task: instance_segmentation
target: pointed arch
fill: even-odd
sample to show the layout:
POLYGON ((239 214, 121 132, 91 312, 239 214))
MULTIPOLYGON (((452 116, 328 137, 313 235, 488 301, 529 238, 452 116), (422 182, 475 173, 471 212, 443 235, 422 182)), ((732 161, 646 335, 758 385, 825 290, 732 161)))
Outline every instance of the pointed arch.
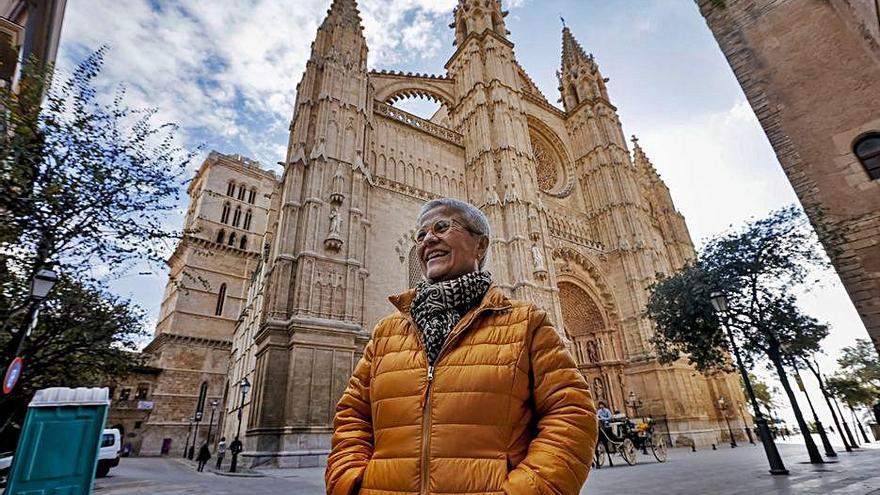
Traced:
POLYGON ((222 316, 224 306, 225 302, 227 287, 226 283, 222 283, 220 286, 217 297, 215 308, 215 316, 222 316))

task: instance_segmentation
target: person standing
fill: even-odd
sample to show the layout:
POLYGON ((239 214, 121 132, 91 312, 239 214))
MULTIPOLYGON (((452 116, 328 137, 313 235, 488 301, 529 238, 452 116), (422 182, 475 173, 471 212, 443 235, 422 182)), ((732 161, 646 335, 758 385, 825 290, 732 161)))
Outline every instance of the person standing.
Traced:
POLYGON ((225 455, 226 449, 226 445, 225 436, 223 436, 218 443, 217 448, 217 456, 216 469, 220 470, 223 459, 225 455))
MULTIPOLYGON (((600 401, 598 404, 597 417, 599 425, 599 432, 598 441, 596 445, 597 450, 600 443, 604 448, 610 467, 613 467, 613 461, 608 440, 608 436, 611 434, 610 423, 612 419, 612 413, 605 403, 600 401)), ((593 463, 598 470, 601 466, 598 463, 593 463)), ((597 451, 597 458, 598 456, 598 449, 597 451)))
POLYGON ((597 437, 597 418, 588 385, 545 312, 529 302, 510 299, 484 269, 491 237, 488 219, 477 207, 457 199, 445 198, 428 201, 419 213, 413 239, 424 279, 413 289, 389 298, 396 311, 378 323, 336 408, 332 445, 324 478, 328 495, 355 495, 361 493, 413 493, 454 495, 484 493, 577 495, 587 478, 597 437))
POLYGON ((202 472, 206 464, 211 457, 211 454, 207 442, 206 442, 201 445, 196 459, 198 463, 197 471, 202 472))

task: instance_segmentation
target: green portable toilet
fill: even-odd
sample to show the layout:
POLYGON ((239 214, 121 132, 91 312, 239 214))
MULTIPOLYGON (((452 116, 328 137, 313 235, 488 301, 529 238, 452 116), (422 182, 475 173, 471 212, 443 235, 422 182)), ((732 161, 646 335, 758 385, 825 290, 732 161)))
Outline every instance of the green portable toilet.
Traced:
POLYGON ((5 495, 85 495, 91 493, 101 439, 109 403, 107 388, 49 388, 38 391, 30 403, 21 435, 13 459, 5 495))

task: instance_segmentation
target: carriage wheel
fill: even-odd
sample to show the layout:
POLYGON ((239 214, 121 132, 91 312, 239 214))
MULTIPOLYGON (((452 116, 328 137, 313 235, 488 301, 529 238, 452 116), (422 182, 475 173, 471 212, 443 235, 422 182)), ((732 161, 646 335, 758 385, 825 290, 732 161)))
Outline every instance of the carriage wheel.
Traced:
POLYGON ((594 463, 600 468, 604 466, 607 460, 608 454, 604 445, 601 443, 597 446, 594 463))
POLYGON ((667 448, 664 441, 662 437, 655 437, 651 444, 652 451, 655 458, 661 463, 666 462, 668 453, 667 448))
POLYGON ((635 446, 631 439, 627 438, 624 439, 619 448, 620 453, 622 458, 630 465, 634 465, 636 462, 636 456, 637 454, 635 446))

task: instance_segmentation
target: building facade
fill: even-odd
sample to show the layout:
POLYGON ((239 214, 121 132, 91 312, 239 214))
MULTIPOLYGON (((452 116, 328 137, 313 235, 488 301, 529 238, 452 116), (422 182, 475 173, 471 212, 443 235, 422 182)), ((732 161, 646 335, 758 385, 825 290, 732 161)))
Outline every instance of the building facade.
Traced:
POLYGON ((66 5, 66 0, 0 0, 0 86, 6 87, 15 86, 18 78, 21 64, 33 57, 42 64, 54 63, 57 53, 66 5))
MULTIPOLYGON (((144 350, 149 367, 160 370, 149 382, 149 404, 137 403, 140 408, 149 406, 150 411, 138 431, 139 441, 131 446, 133 455, 182 454, 185 444, 196 445, 207 440, 207 430, 220 431, 233 333, 242 311, 251 280, 263 256, 272 195, 279 184, 276 175, 261 168, 258 163, 243 157, 212 152, 200 167, 188 189, 189 201, 182 240, 168 260, 169 274, 154 337, 144 350), (217 410, 211 423, 212 401, 217 401, 217 410)), ((130 416, 132 385, 116 387, 107 425, 122 424, 130 416)))
POLYGON ((873 0, 727 0, 723 2, 698 0, 699 7, 741 85, 794 189, 817 231, 874 344, 880 353, 880 4, 873 0))
POLYGON ((512 297, 532 301, 547 309, 592 388, 595 398, 633 416, 636 410, 626 402, 631 395, 639 399, 638 413, 658 418, 678 443, 718 443, 723 419, 716 403, 722 397, 731 404, 733 424, 742 424, 742 396, 736 376, 704 377, 682 362, 662 367, 651 354, 652 323, 643 317, 649 287, 659 274, 671 274, 696 256, 685 222, 644 151, 635 142, 631 153, 596 60, 581 48, 569 29, 563 29, 559 78, 562 109, 549 103, 517 62, 499 0, 460 0, 454 13, 455 47, 442 76, 369 71, 367 49, 355 0, 334 0, 317 33, 297 94, 284 170, 271 206, 268 248, 255 271, 232 341, 223 430, 228 439, 241 431, 248 465, 315 466, 327 456, 334 410, 374 325, 393 310, 386 297, 412 287, 420 276, 411 236, 419 209, 426 200, 449 195, 478 205, 488 217, 493 231, 488 266, 497 284, 512 297), (423 119, 394 107, 395 100, 413 96, 429 97, 440 103, 440 110, 430 119, 423 119), (244 377, 254 386, 246 395, 238 387, 244 377), (233 419, 241 407, 243 425, 233 419))

